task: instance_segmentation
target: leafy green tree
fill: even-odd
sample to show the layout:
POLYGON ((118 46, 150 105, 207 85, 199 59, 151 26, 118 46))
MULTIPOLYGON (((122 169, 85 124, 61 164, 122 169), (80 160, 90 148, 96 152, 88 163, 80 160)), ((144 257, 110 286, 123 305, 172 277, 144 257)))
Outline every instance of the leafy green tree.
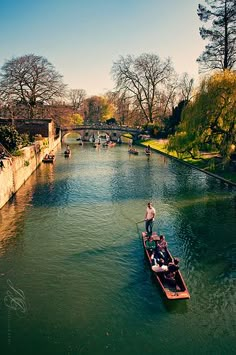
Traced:
POLYGON ((93 96, 85 100, 85 120, 90 123, 104 122, 107 119, 113 117, 114 111, 115 109, 113 104, 109 102, 107 98, 102 96, 93 96))
POLYGON ((176 130, 176 129, 179 124, 181 120, 181 115, 184 108, 187 104, 188 102, 187 100, 183 100, 179 102, 179 104, 175 107, 173 108, 172 113, 165 121, 165 129, 168 134, 174 134, 176 130))
POLYGON ((19 148, 23 141, 22 138, 19 133, 15 128, 14 126, 8 126, 2 125, 4 126, 0 126, 0 142, 8 151, 12 152, 17 149, 19 148))
POLYGON ((82 125, 84 123, 84 119, 83 119, 82 115, 81 115, 78 113, 73 113, 71 117, 72 124, 78 125, 82 125))
POLYGON ((204 0, 209 6, 198 5, 198 15, 201 21, 206 22, 211 22, 211 26, 207 27, 202 26, 200 29, 200 34, 203 40, 208 40, 208 44, 205 46, 205 50, 197 60, 200 64, 200 68, 204 71, 214 69, 219 69, 223 70, 227 69, 231 69, 235 66, 236 60, 236 0, 204 0))
POLYGON ((210 149, 217 149, 223 158, 223 163, 227 164, 229 160, 232 147, 235 143, 236 137, 236 73, 228 70, 216 73, 202 82, 199 91, 194 98, 186 107, 183 111, 182 119, 175 136, 170 139, 169 144, 169 150, 175 150, 180 154, 188 153, 194 157, 198 155, 199 150, 210 149))
POLYGON ((22 147, 26 147, 26 146, 30 145, 31 142, 30 137, 28 133, 22 133, 21 135, 20 133, 21 141, 21 145, 22 147))

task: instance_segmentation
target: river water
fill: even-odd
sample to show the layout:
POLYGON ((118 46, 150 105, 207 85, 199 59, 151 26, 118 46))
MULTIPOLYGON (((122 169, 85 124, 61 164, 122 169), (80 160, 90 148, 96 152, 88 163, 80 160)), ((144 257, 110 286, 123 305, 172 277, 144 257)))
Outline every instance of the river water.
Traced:
POLYGON ((71 137, 72 156, 67 159, 63 157, 64 146, 56 152, 55 164, 42 164, 13 198, 0 212, 0 326, 1 354, 128 354, 230 354, 236 352, 235 332, 236 328, 235 315, 236 237, 236 196, 235 189, 203 173, 156 153, 148 159, 139 147, 139 156, 128 156, 126 144, 112 148, 93 148, 92 144, 79 145, 71 137), (182 274, 192 297, 188 300, 170 301, 165 299, 151 274, 140 239, 143 223, 135 224, 143 219, 148 199, 152 200, 157 212, 155 229, 166 236, 172 255, 180 257, 182 274))

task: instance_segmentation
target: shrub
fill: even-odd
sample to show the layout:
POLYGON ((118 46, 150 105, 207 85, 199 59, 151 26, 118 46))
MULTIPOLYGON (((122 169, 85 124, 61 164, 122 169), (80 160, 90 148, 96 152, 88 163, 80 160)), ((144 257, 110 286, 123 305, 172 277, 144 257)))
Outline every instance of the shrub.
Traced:
POLYGON ((22 138, 19 133, 15 128, 14 126, 10 126, 2 125, 4 126, 0 126, 0 141, 7 150, 11 152, 17 150, 22 143, 22 138))

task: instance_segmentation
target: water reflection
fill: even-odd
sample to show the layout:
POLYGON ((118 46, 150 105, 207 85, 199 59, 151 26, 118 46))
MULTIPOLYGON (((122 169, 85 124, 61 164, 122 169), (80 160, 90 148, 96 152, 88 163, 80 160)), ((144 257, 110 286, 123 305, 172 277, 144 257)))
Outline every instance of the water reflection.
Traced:
MULTIPOLYGON (((174 351, 193 353, 200 347, 202 352, 221 353, 230 348, 232 352, 235 343, 232 315, 235 310, 235 202, 234 191, 205 175, 186 166, 180 165, 154 152, 149 160, 144 154, 130 157, 123 145, 109 149, 94 149, 90 143, 80 146, 69 141, 72 151, 71 159, 65 159, 63 155, 64 147, 59 151, 54 165, 41 165, 8 205, 1 210, 1 244, 5 235, 9 245, 3 245, 0 261, 2 270, 12 270, 11 281, 22 289, 31 306, 26 324, 15 323, 15 345, 23 353, 32 353, 27 346, 27 339, 37 339, 38 347, 33 349, 34 354, 39 354, 42 347, 46 353, 78 353, 79 348, 88 354, 102 354, 108 350, 115 354, 144 354, 147 348, 154 353, 153 338, 158 339, 158 352, 169 352, 168 344, 175 344, 174 351), (189 301, 171 302, 166 300, 152 275, 143 250, 140 234, 144 227, 143 223, 135 224, 143 218, 148 198, 152 200, 157 211, 155 230, 166 235, 172 255, 180 257, 182 273, 191 295, 189 301)), ((7 320, 4 311, 0 326, 3 330, 7 320)), ((0 277, 1 289, 5 288, 4 283, 0 277)), ((10 350, 5 347, 3 352, 10 350)))
POLYGON ((25 223, 27 212, 31 208, 36 188, 36 185, 38 189, 40 185, 47 185, 50 192, 53 190, 54 174, 54 164, 42 164, 37 170, 24 184, 14 196, 11 200, 7 202, 5 206, 0 210, 0 255, 6 252, 7 249, 11 246, 18 245, 19 249, 19 243, 23 243, 23 239, 18 237, 23 233, 25 227, 25 223))

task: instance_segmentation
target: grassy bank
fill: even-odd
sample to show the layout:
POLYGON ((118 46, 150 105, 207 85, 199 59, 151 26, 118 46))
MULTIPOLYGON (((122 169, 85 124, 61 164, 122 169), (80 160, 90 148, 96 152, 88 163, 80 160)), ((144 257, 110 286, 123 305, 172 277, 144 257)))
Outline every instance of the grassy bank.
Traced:
POLYGON ((168 142, 167 140, 159 140, 152 139, 144 141, 139 143, 145 146, 149 145, 153 149, 169 155, 192 165, 207 172, 217 175, 220 177, 229 181, 236 184, 236 172, 228 171, 226 170, 222 171, 215 163, 215 155, 205 155, 201 156, 201 159, 192 159, 191 157, 179 158, 176 153, 177 152, 168 152, 166 147, 168 142))

